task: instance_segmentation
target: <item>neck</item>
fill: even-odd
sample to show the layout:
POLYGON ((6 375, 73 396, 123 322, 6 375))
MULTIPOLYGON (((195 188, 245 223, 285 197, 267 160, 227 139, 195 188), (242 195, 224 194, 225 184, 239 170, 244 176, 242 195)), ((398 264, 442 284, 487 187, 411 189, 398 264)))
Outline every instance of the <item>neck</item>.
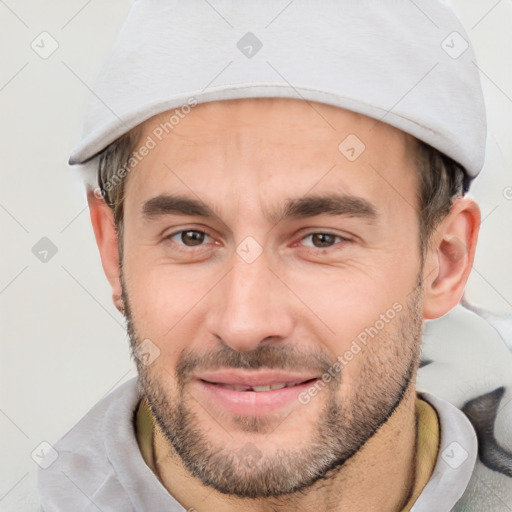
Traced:
POLYGON ((200 512, 207 512, 213 510, 220 512, 234 512, 242 509, 246 512, 262 512, 277 510, 281 512, 315 510, 323 512, 339 512, 349 510, 353 512, 366 512, 370 510, 378 510, 382 512, 399 512, 406 504, 412 492, 415 474, 416 438, 417 434, 415 409, 416 395, 414 381, 412 381, 402 401, 392 415, 357 453, 325 479, 318 482, 309 489, 299 494, 276 498, 262 499, 245 499, 229 497, 214 490, 190 475, 177 455, 167 441, 159 426, 155 424, 154 445, 157 475, 170 493, 185 509, 200 512))

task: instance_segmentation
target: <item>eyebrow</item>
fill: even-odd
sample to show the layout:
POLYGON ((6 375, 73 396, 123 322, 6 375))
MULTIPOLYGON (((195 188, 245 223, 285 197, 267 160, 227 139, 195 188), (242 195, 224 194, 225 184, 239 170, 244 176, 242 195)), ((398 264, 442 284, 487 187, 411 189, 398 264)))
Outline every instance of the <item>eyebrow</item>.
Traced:
POLYGON ((149 219, 166 215, 174 214, 207 217, 214 217, 215 215, 211 209, 206 204, 199 200, 188 198, 183 196, 167 195, 159 195, 143 203, 142 210, 143 216, 149 219))
MULTIPOLYGON (((367 200, 357 196, 340 194, 331 194, 327 195, 312 195, 288 200, 284 208, 279 212, 274 212, 265 216, 270 222, 277 222, 291 218, 307 218, 322 215, 341 215, 349 217, 358 217, 363 218, 371 222, 378 217, 377 208, 367 200)), ((142 213, 145 218, 150 219, 172 214, 221 219, 208 205, 200 200, 177 195, 171 195, 163 194, 150 199, 143 203, 142 213)))
POLYGON ((330 194, 321 196, 307 196, 291 200, 289 200, 280 218, 284 219, 289 218, 307 218, 323 214, 332 215, 342 215, 350 217, 358 217, 373 221, 378 217, 377 208, 371 203, 365 199, 351 195, 330 194))

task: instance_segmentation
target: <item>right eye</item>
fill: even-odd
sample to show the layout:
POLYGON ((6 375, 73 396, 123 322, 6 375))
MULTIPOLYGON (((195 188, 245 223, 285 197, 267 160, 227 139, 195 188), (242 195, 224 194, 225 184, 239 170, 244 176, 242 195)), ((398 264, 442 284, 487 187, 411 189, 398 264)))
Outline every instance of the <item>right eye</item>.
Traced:
POLYGON ((206 239, 212 239, 205 232, 197 230, 183 230, 172 233, 165 238, 171 240, 179 245, 182 245, 187 247, 191 247, 203 245, 206 239))

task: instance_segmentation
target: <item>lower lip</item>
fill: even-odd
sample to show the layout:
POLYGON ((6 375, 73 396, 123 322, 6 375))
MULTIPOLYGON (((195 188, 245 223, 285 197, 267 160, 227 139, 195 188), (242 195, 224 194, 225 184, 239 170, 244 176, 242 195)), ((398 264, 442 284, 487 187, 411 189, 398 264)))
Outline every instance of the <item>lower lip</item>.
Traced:
POLYGON ((257 391, 238 391, 200 380, 195 381, 201 393, 206 395, 207 399, 223 409, 233 414, 243 416, 264 416, 280 409, 293 402, 300 403, 298 399, 299 395, 315 384, 317 379, 289 387, 274 390, 255 392, 257 391))

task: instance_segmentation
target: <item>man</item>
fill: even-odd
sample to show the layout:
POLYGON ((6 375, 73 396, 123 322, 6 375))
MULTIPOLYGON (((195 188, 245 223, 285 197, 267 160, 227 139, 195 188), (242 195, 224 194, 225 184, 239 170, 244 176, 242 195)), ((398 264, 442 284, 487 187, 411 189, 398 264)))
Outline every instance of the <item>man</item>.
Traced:
POLYGON ((464 30, 443 2, 428 2, 423 13, 410 1, 381 2, 296 0, 280 11, 270 0, 247 3, 227 0, 217 3, 141 0, 135 4, 101 74, 82 140, 70 159, 76 165, 95 159, 97 187, 87 190, 92 224, 115 304, 125 316, 139 375, 100 402, 55 446, 60 458, 39 476, 43 510, 256 511, 392 511, 509 510, 512 506, 510 454, 502 445, 495 461, 477 461, 478 404, 466 403, 465 413, 442 398, 416 389, 424 320, 442 317, 459 303, 472 265, 480 221, 478 205, 464 194, 484 163, 485 115, 479 80, 464 30), (497 476, 492 480, 503 499, 495 507, 473 479, 480 464, 497 476))

